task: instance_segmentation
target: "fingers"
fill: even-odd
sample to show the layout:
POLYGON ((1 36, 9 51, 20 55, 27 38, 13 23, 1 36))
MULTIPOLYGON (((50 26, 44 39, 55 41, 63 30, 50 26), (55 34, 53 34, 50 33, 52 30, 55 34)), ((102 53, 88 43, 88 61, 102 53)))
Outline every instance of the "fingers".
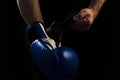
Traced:
POLYGON ((89 16, 91 15, 87 14, 84 14, 80 13, 76 15, 73 17, 73 19, 74 21, 82 23, 85 22, 89 22, 89 16))
POLYGON ((90 16, 90 13, 88 13, 85 11, 81 11, 81 12, 74 16, 73 19, 73 20, 83 22, 84 21, 88 21, 90 16))
POLYGON ((78 14, 76 14, 73 18, 74 21, 77 21, 81 19, 81 16, 79 12, 78 14))
POLYGON ((80 14, 82 18, 87 17, 91 16, 90 15, 86 10, 82 10, 80 13, 80 14))

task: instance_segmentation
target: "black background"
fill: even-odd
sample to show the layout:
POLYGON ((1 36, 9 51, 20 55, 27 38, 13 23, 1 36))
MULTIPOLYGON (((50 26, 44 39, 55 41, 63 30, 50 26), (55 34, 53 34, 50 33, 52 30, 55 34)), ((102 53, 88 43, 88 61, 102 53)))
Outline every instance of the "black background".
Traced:
MULTIPOLYGON (((78 73, 75 78, 74 80, 120 80, 120 70, 119 72, 120 65, 119 67, 120 63, 119 57, 120 59, 119 44, 120 46, 119 39, 119 29, 120 25, 119 20, 119 13, 120 9, 119 4, 117 4, 116 0, 107 0, 100 13, 99 14, 92 27, 89 31, 81 33, 76 31, 72 30, 65 34, 64 38, 63 39, 63 45, 68 46, 72 48, 78 53, 80 60, 80 67, 78 73)), ((17 5, 15 0, 7 0, 5 1, 1 1, 0 4, 0 21, 0 62, 1 60, 0 65, 1 66, 0 71, 1 72, 0 76, 0 80, 6 80, 10 79, 15 80, 36 80, 37 75, 35 66, 33 63, 27 47, 28 47, 25 40, 25 33, 26 25, 23 20, 18 10, 17 5)), ((42 80, 42 74, 38 77, 42 80)))

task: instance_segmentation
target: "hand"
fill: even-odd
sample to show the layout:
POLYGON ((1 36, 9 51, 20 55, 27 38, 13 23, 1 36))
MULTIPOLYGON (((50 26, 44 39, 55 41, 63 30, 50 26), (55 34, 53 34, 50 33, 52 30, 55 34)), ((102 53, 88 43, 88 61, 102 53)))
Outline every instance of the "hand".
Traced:
POLYGON ((76 72, 79 66, 79 58, 76 53, 75 51, 70 48, 61 46, 62 47, 56 47, 56 45, 55 41, 48 36, 42 24, 38 22, 35 23, 30 26, 34 28, 29 28, 30 30, 28 31, 34 31, 37 35, 35 36, 37 36, 35 40, 31 43, 30 47, 30 51, 32 58, 34 61, 36 65, 43 73, 49 80, 65 80, 73 77, 76 72))
POLYGON ((42 71, 42 72, 46 77, 47 78, 50 80, 67 80, 72 78, 75 74, 79 67, 79 57, 78 57, 76 52, 70 48, 66 47, 60 47, 53 49, 49 48, 48 45, 51 46, 53 46, 46 42, 45 42, 41 39, 36 39, 31 45, 30 49, 32 57, 32 58, 34 61, 39 70, 42 71))
POLYGON ((74 27, 73 28, 78 31, 82 32, 86 31, 90 29, 93 22, 95 18, 95 13, 92 9, 88 8, 85 8, 83 9, 77 14, 73 17, 73 19, 75 22, 74 27))
POLYGON ((54 40, 49 37, 45 31, 45 30, 42 24, 37 22, 31 25, 31 26, 35 28, 31 28, 29 29, 34 29, 36 30, 32 30, 36 32, 37 36, 35 40, 31 43, 30 47, 30 51, 32 58, 34 61, 36 65, 43 73, 49 80, 61 80, 66 79, 64 80, 71 78, 76 72, 78 68, 79 64, 79 59, 75 51, 67 47, 56 47, 56 44, 54 40))

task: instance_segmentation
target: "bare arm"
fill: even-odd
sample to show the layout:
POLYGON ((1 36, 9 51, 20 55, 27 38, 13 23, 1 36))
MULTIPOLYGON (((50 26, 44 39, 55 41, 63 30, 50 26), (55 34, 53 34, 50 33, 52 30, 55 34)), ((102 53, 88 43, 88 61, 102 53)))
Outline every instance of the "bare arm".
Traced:
POLYGON ((20 12, 26 23, 29 24, 33 23, 37 21, 42 22, 43 24, 43 20, 40 8, 40 4, 39 4, 38 0, 17 0, 17 4, 20 12))
POLYGON ((93 10, 95 12, 95 16, 97 16, 97 15, 101 9, 106 0, 91 0, 91 2, 89 6, 89 8, 93 10))

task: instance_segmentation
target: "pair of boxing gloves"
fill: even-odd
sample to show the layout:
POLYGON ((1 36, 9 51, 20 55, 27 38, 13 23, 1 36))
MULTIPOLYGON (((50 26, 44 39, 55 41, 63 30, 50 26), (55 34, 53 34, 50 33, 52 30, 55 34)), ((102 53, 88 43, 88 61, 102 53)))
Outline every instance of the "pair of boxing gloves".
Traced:
POLYGON ((77 69, 78 69, 79 63, 79 59, 75 51, 70 48, 61 46, 62 45, 57 46, 55 41, 51 38, 48 36, 43 24, 39 22, 36 22, 28 26, 27 31, 27 33, 31 42, 30 49, 31 55, 34 61, 37 66, 43 73, 48 79, 49 80, 67 80, 71 78, 75 74, 77 69))

